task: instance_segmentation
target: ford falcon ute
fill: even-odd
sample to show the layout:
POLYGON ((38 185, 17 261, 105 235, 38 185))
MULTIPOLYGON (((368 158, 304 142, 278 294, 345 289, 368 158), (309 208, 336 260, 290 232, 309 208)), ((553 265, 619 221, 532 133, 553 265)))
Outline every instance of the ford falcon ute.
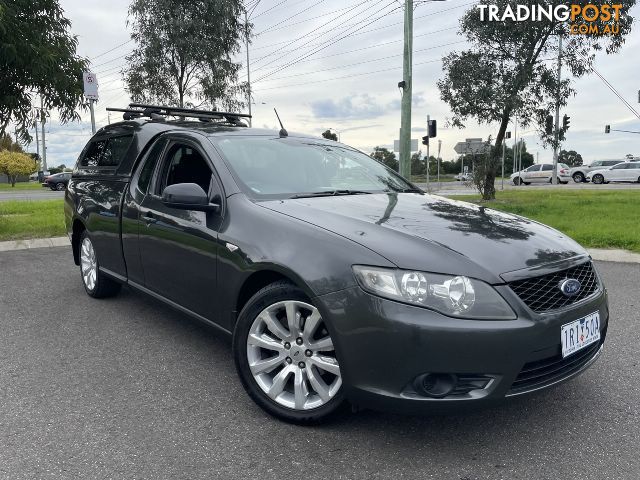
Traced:
POLYGON ((607 292, 587 251, 564 234, 534 221, 475 205, 428 194, 369 156, 340 142, 291 133, 246 127, 245 115, 134 104, 122 109, 124 120, 100 129, 82 151, 65 194, 65 216, 73 257, 88 296, 99 298, 115 296, 124 284, 229 335, 238 376, 248 395, 267 412, 284 420, 301 424, 324 420, 345 405, 416 414, 488 405, 555 385, 585 371, 601 355, 609 320, 607 292))

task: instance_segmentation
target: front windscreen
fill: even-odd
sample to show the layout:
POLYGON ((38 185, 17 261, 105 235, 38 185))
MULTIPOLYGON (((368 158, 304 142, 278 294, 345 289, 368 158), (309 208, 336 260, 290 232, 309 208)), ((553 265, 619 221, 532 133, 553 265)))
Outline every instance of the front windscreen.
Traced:
POLYGON ((365 192, 370 193, 407 191, 415 188, 397 174, 363 153, 335 142, 301 138, 276 138, 261 136, 236 136, 212 139, 220 150, 240 185, 246 192, 256 198, 287 198, 309 194, 321 194, 325 192, 365 192))

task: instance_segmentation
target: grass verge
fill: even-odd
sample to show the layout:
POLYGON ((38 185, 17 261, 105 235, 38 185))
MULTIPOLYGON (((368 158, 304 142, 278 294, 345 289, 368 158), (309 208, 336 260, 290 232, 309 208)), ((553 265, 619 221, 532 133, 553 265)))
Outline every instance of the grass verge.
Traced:
POLYGON ((12 187, 11 184, 4 183, 0 183, 0 191, 3 192, 19 191, 30 190, 42 190, 43 188, 40 183, 36 182, 20 182, 16 183, 15 187, 12 187))
POLYGON ((0 202, 0 241, 65 236, 65 230, 62 198, 53 200, 33 201, 6 201, 0 202))
POLYGON ((595 190, 569 191, 512 191, 498 192, 494 201, 481 202, 479 195, 454 196, 457 199, 482 204, 491 208, 524 216, 556 228, 586 247, 597 248, 617 248, 640 252, 640 191, 636 190, 599 191, 595 190))

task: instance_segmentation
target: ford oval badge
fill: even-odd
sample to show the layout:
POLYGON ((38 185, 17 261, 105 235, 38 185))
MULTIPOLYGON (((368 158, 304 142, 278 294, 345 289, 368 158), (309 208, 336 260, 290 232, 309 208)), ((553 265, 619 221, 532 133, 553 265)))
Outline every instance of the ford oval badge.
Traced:
POLYGON ((570 297, 574 296, 578 294, 581 288, 581 284, 577 279, 568 278, 561 281, 559 285, 560 290, 565 296, 570 297))

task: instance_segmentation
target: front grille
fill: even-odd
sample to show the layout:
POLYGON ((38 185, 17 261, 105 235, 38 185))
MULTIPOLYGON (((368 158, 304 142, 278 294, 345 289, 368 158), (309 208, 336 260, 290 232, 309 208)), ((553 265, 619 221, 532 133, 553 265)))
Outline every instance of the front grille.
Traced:
POLYGON ((550 385, 570 376, 574 373, 578 371, 587 363, 596 356, 604 341, 606 334, 606 329, 601 332, 601 340, 565 358, 559 352, 556 356, 540 360, 526 363, 521 371, 512 385, 508 395, 513 395, 530 391, 550 385))
POLYGON ((538 313, 546 312, 567 306, 589 297, 598 290, 598 280, 591 262, 587 262, 572 268, 542 276, 529 278, 512 282, 509 286, 529 308, 538 313), (581 287, 577 295, 570 297, 565 296, 559 288, 560 283, 567 278, 576 279, 581 283, 581 287))

